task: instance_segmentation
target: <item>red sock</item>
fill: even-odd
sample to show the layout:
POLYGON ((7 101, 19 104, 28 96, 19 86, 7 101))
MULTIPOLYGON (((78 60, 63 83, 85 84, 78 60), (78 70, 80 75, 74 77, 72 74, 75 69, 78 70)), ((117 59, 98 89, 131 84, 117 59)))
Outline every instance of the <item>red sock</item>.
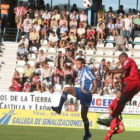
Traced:
POLYGON ((120 129, 116 129, 118 130, 115 130, 113 134, 117 134, 122 133, 122 130, 120 129))
POLYGON ((105 137, 104 140, 108 140, 112 137, 113 133, 113 131, 112 130, 108 131, 108 132, 105 137))

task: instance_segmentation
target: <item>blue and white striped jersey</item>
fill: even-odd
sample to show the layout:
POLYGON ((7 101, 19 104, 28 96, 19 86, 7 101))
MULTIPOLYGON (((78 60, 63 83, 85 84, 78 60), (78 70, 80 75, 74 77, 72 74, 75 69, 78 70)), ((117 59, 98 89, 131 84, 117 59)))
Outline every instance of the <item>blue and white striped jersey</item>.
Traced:
POLYGON ((78 81, 77 82, 81 85, 79 86, 88 92, 91 92, 93 85, 93 80, 95 79, 90 70, 88 66, 86 66, 81 70, 82 71, 78 70, 78 81))

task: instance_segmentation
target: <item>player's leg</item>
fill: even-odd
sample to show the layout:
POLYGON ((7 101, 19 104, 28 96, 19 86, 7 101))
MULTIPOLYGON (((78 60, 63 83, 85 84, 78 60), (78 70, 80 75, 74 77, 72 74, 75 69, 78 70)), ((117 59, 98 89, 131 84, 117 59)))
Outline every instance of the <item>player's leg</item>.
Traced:
POLYGON ((70 94, 74 96, 76 96, 75 88, 73 87, 68 87, 64 88, 64 89, 61 96, 60 100, 59 105, 58 107, 52 107, 52 110, 58 113, 59 114, 61 114, 61 111, 64 103, 67 99, 67 95, 70 94))
POLYGON ((87 116, 88 112, 88 106, 82 105, 81 108, 81 116, 84 124, 85 134, 85 135, 83 140, 88 140, 91 136, 89 129, 89 121, 87 116))
POLYGON ((125 130, 124 126, 122 122, 120 122, 119 126, 118 124, 118 129, 115 130, 113 134, 118 134, 124 132, 125 130))

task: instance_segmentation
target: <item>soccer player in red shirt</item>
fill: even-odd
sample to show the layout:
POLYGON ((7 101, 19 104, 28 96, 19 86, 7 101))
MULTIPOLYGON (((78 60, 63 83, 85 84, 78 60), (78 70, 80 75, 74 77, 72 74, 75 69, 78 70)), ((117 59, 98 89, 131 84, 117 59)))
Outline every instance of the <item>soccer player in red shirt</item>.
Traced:
POLYGON ((120 110, 121 106, 125 107, 125 105, 128 101, 132 100, 133 97, 138 93, 139 93, 140 89, 140 76, 137 65, 136 64, 134 60, 128 57, 129 56, 125 53, 121 53, 123 54, 120 54, 119 58, 121 65, 122 63, 122 68, 120 69, 115 70, 111 70, 107 69, 107 72, 115 74, 116 73, 120 73, 124 74, 123 81, 125 83, 125 87, 123 88, 121 97, 118 104, 116 108, 113 112, 111 116, 110 116, 108 120, 104 119, 99 119, 98 123, 103 125, 110 126, 111 121, 115 118, 116 114, 120 114, 121 113, 120 110))
MULTIPOLYGON (((122 119, 121 114, 115 114, 117 115, 112 121, 110 125, 110 129, 107 133, 104 139, 105 140, 111 140, 112 135, 114 134, 118 134, 123 132, 124 130, 124 126, 121 120, 122 119)), ((113 112, 116 108, 119 102, 121 95, 121 91, 118 90, 116 96, 116 97, 109 106, 108 108, 110 112, 110 116, 111 116, 113 112)), ((121 109, 120 107, 120 113, 123 109, 123 105, 121 109)))

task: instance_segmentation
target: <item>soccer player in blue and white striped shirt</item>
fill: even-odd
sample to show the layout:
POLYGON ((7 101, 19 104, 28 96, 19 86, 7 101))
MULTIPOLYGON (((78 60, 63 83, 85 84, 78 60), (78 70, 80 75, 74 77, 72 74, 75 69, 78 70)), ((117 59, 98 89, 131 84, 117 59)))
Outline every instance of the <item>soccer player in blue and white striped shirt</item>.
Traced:
POLYGON ((61 114, 62 107, 67 98, 67 95, 70 94, 77 98, 79 101, 80 99, 81 107, 81 115, 84 125, 85 131, 85 135, 83 139, 84 140, 88 140, 91 136, 89 129, 89 121, 87 116, 88 110, 89 107, 92 99, 92 89, 94 94, 95 93, 97 92, 97 82, 95 78, 90 71, 90 69, 85 64, 85 59, 81 58, 79 58, 76 60, 75 60, 68 55, 66 55, 72 62, 76 64, 76 67, 78 71, 78 77, 77 81, 80 85, 80 87, 65 87, 62 94, 59 105, 58 107, 52 107, 52 110, 58 113, 59 114, 61 114))

